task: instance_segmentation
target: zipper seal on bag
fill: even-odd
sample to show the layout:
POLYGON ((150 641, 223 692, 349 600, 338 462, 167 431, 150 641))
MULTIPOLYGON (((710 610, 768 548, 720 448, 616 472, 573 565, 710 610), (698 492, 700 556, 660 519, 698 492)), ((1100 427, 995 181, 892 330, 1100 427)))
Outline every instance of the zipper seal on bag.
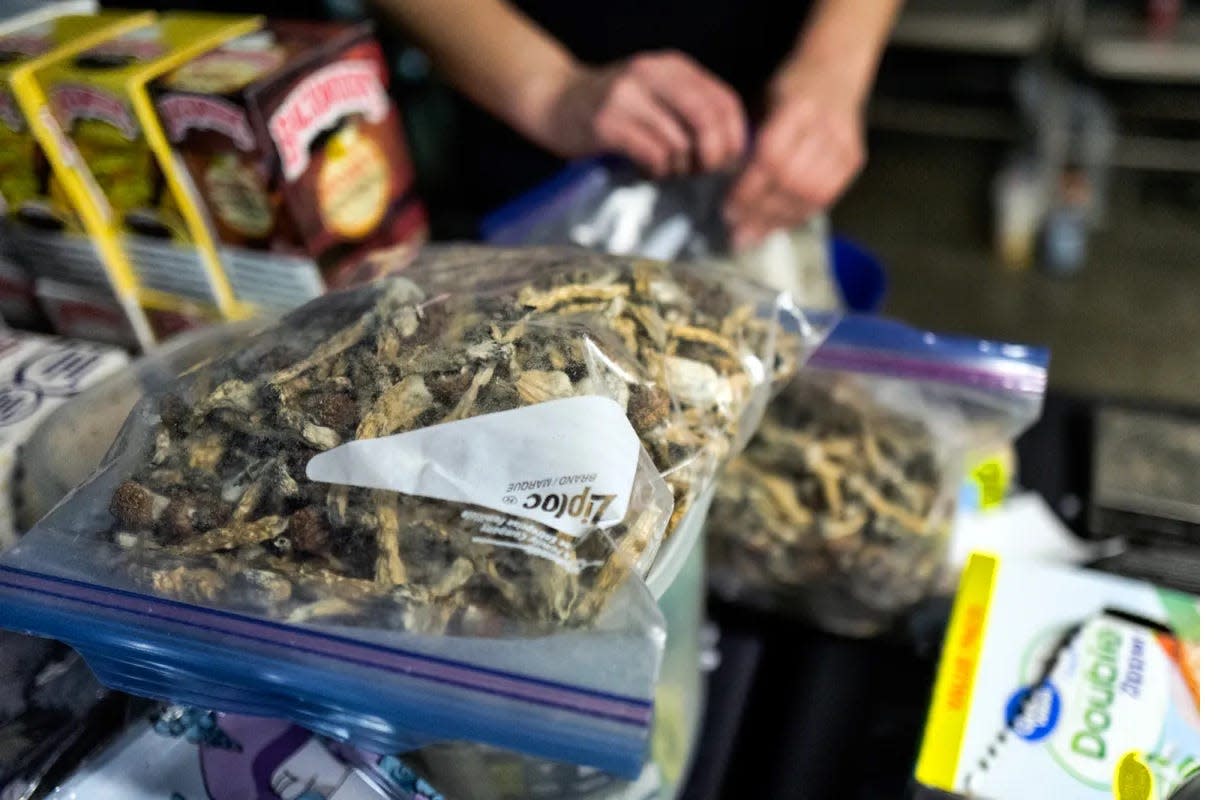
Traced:
MULTIPOLYGON (((808 367, 955 385, 996 392, 1042 395, 1046 390, 1049 352, 1046 348, 1001 343, 964 337, 943 335, 917 330, 888 319, 850 315, 839 321, 825 342, 808 359, 808 367)), ((813 324, 825 318, 813 315, 813 324)))
MULTIPOLYGON (((418 703, 412 696, 431 691, 430 686, 485 695, 498 702, 535 706, 578 717, 575 726, 556 720, 550 732, 510 731, 506 741, 485 740, 494 745, 518 749, 518 736, 531 736, 538 746, 525 748, 533 755, 576 761, 617 773, 633 774, 639 770, 653 715, 652 700, 624 696, 348 638, 344 636, 117 589, 101 589, 78 581, 0 565, 0 597, 8 595, 2 606, 16 618, 38 618, 20 627, 67 641, 88 656, 96 652, 116 651, 103 659, 115 665, 127 662, 134 645, 107 641, 115 634, 105 632, 108 624, 85 629, 75 624, 82 608, 104 613, 104 623, 131 627, 122 617, 138 618, 147 644, 165 647, 188 631, 195 649, 217 649, 262 660, 277 660, 276 650, 292 651, 316 662, 295 661, 290 670, 317 674, 331 661, 351 667, 339 679, 340 691, 349 693, 362 677, 353 673, 354 667, 370 673, 386 673, 424 685, 408 689, 407 703, 418 703), (603 747, 592 741, 581 744, 578 728, 611 740, 603 747), (566 724, 571 732, 554 731, 566 724)), ((208 668, 196 652, 167 665, 191 681, 186 691, 196 691, 208 668)), ((454 727, 500 728, 501 723, 493 717, 481 720, 473 707, 458 709, 454 727)), ((335 725, 336 719, 283 714, 306 726, 320 728, 335 725)), ((520 713, 513 707, 492 706, 495 716, 520 713)), ((138 671, 148 674, 149 661, 137 658, 138 671)), ((258 681, 245 691, 263 691, 258 681)), ((337 706, 337 692, 325 700, 337 706)))

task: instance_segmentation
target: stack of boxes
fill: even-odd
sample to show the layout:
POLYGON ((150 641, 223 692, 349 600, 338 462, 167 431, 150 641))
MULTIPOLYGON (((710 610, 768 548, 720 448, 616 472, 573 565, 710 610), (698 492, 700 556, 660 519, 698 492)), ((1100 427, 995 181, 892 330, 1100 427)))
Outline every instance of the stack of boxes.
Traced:
POLYGON ((388 264, 403 265, 426 235, 426 218, 412 190, 413 173, 400 121, 387 96, 387 69, 368 26, 270 21, 260 17, 180 13, 105 12, 97 15, 69 15, 0 37, 0 190, 6 211, 3 234, 10 263, 0 263, 0 311, 15 322, 36 321, 41 310, 57 332, 145 350, 182 329, 292 307, 326 291, 377 277, 388 264))
MULTIPOLYGON (((27 82, 40 65, 67 58, 149 21, 153 16, 110 11, 99 15, 75 14, 12 26, 0 39, 0 198, 3 202, 4 259, 0 267, 0 313, 13 324, 38 326, 41 318, 33 274, 26 266, 38 262, 38 254, 20 246, 40 238, 46 230, 64 231, 75 220, 66 197, 56 181, 31 124, 23 112, 14 88, 18 83, 27 82)), ((82 244, 80 237, 65 236, 64 241, 82 244)))
POLYGON ((386 93, 387 73, 380 49, 367 27, 272 21, 259 32, 239 38, 165 76, 155 87, 160 120, 183 160, 186 171, 223 249, 228 276, 242 302, 264 307, 297 305, 325 288, 340 288, 367 278, 365 254, 402 243, 418 243, 425 231, 425 215, 411 191, 413 174, 401 125, 386 93))

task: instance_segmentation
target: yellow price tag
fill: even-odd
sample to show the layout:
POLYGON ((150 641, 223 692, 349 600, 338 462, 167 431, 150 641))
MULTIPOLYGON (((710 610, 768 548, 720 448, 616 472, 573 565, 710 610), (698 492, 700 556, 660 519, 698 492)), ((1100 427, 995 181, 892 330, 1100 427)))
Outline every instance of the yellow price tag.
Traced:
POLYGON ((995 508, 1002 504, 1011 482, 1013 470, 1008 457, 1002 454, 990 457, 977 464, 969 474, 969 479, 976 489, 977 507, 982 510, 995 508))
POLYGON ((1139 751, 1128 751, 1117 762, 1112 783, 1113 800, 1155 800, 1155 782, 1152 772, 1139 751))

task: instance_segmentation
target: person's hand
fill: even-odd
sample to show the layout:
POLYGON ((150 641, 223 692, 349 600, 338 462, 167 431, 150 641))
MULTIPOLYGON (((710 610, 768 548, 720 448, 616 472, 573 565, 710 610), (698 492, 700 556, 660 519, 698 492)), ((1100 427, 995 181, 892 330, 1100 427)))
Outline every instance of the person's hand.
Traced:
POLYGON ((863 96, 840 67, 797 60, 786 65, 770 87, 769 114, 757 136, 749 162, 730 191, 724 210, 735 249, 742 249, 757 242, 775 229, 795 227, 835 202, 863 166, 865 160, 863 96))
POLYGON ((563 158, 614 152, 628 157, 657 178, 697 170, 710 171, 732 165, 744 152, 747 120, 739 99, 733 90, 686 55, 674 51, 638 54, 627 60, 601 68, 577 66, 554 93, 536 133, 540 143, 563 158))

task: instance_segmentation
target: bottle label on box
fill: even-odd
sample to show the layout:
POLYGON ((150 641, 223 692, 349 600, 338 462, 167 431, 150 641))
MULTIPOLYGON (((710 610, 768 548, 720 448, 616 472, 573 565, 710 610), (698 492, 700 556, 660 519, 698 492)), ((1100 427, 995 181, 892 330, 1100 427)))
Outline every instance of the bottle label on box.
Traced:
POLYGON ((218 99, 188 95, 168 95, 159 101, 158 108, 170 141, 182 142, 190 130, 210 130, 228 137, 238 149, 246 152, 255 149, 255 138, 242 109, 234 104, 218 99))
POLYGON ((310 147, 317 136, 333 127, 345 116, 357 114, 374 123, 380 122, 388 114, 389 104, 383 85, 380 65, 371 60, 346 60, 329 65, 306 77, 284 100, 270 118, 269 128, 288 180, 295 180, 305 172, 309 163, 310 147))

